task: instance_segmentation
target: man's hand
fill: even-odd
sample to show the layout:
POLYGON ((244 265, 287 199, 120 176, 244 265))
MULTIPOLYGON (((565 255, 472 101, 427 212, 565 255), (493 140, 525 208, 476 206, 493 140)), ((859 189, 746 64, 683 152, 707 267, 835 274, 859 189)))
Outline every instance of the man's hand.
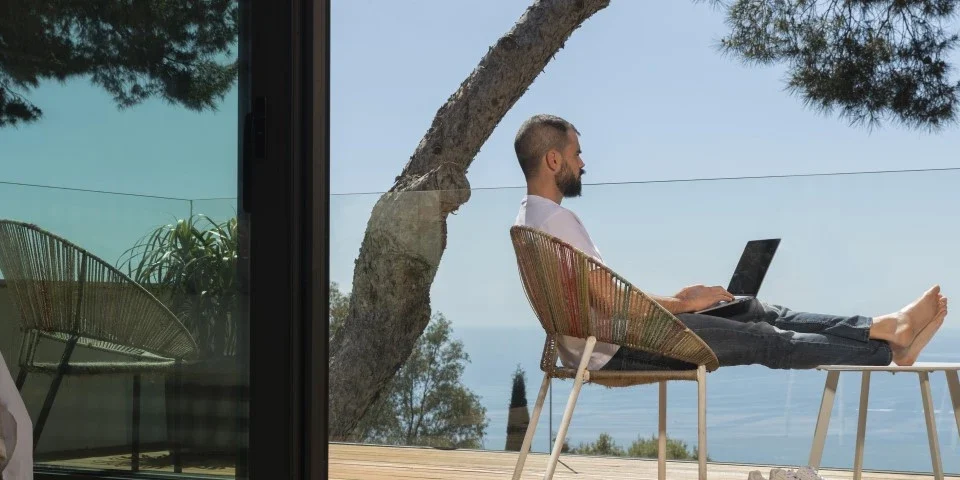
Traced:
POLYGON ((734 296, 721 287, 717 286, 708 287, 703 285, 693 285, 681 289, 674 297, 679 301, 680 307, 676 313, 684 313, 695 312, 712 306, 721 301, 730 301, 734 300, 734 296))

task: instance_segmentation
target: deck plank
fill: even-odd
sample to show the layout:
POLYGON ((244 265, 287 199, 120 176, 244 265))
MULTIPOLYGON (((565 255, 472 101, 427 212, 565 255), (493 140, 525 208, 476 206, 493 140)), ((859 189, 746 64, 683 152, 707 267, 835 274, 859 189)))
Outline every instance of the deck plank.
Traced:
MULTIPOLYGON (((328 477, 332 480, 376 480, 399 479, 448 480, 473 479, 481 480, 510 478, 516 458, 516 452, 465 450, 441 450, 426 448, 346 444, 331 443, 329 447, 330 460, 328 477)), ((558 480, 585 480, 620 479, 657 480, 656 460, 567 455, 560 457, 576 474, 559 464, 554 478, 558 480)), ((707 476, 712 480, 745 480, 750 471, 759 470, 767 477, 771 467, 764 466, 709 463, 707 476)), ((697 480, 697 462, 670 461, 667 467, 667 477, 673 480, 697 480)), ((523 480, 542 479, 548 455, 533 452, 527 459, 523 480)), ((863 478, 869 480, 911 480, 932 479, 932 475, 907 474, 864 471, 863 478)), ((852 480, 852 471, 823 469, 819 473, 829 480, 852 480)), ((958 476, 947 476, 952 479, 960 479, 958 476)))

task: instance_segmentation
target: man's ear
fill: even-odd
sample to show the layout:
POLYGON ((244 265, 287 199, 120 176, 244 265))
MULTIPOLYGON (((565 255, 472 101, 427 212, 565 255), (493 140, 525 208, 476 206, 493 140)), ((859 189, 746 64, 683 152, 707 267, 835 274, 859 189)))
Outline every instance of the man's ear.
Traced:
POLYGON ((545 162, 546 166, 550 171, 555 173, 560 169, 561 157, 560 153, 554 149, 549 149, 545 156, 545 162))

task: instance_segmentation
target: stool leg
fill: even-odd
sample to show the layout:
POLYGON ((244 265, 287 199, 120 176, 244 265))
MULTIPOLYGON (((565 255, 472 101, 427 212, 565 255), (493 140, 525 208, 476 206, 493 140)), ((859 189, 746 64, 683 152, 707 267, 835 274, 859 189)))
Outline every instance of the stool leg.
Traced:
POLYGON ((957 424, 958 434, 960 434, 960 377, 955 369, 951 371, 946 371, 946 376, 955 418, 957 424))
POLYGON ((862 378, 857 431, 854 468, 853 480, 861 480, 862 476, 863 455, 865 435, 865 431, 868 406, 868 402, 870 383, 870 371, 862 371, 862 378))
POLYGON ((919 372, 921 392, 926 422, 929 443, 934 476, 935 480, 943 480, 944 478, 939 448, 939 445, 934 414, 934 408, 929 381, 929 376, 927 372, 919 372))
POLYGON ((808 465, 815 469, 819 469, 831 414, 833 406, 839 378, 839 371, 830 371, 828 372, 819 413, 808 465))

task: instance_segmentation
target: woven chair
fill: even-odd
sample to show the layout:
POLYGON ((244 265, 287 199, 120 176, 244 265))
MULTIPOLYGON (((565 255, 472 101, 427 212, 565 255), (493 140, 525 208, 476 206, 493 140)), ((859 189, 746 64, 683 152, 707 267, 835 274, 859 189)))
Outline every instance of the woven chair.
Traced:
MULTIPOLYGON (((63 377, 69 375, 133 374, 133 442, 132 469, 139 470, 140 387, 142 374, 173 374, 173 383, 167 381, 168 399, 173 389, 174 404, 179 405, 180 372, 184 362, 195 358, 199 348, 188 330, 168 308, 142 286, 99 258, 70 242, 30 224, 0 219, 0 268, 19 313, 23 336, 20 349, 17 388, 22 391, 28 372, 39 372, 54 376, 34 428, 34 449, 38 442, 63 377), (106 362, 69 362, 74 350, 78 346, 119 355, 129 360, 106 362), (37 347, 41 338, 66 343, 59 362, 37 362, 37 347)), ((181 470, 176 418, 172 422, 168 406, 168 422, 174 441, 171 451, 175 470, 181 470)))
POLYGON ((706 373, 716 370, 719 365, 716 355, 700 338, 668 311, 617 274, 582 251, 553 236, 526 226, 513 226, 510 231, 522 283, 529 302, 547 335, 541 359, 544 377, 519 455, 513 478, 519 479, 528 453, 551 378, 575 379, 544 477, 552 478, 582 384, 589 382, 611 387, 624 387, 659 382, 659 418, 658 479, 665 479, 666 441, 666 382, 670 380, 685 380, 698 382, 698 443, 699 479, 706 479, 706 373), (689 370, 612 371, 587 370, 588 361, 597 341, 645 351, 690 363, 697 367, 689 370), (557 341, 561 335, 587 340, 578 369, 557 367, 557 341))

